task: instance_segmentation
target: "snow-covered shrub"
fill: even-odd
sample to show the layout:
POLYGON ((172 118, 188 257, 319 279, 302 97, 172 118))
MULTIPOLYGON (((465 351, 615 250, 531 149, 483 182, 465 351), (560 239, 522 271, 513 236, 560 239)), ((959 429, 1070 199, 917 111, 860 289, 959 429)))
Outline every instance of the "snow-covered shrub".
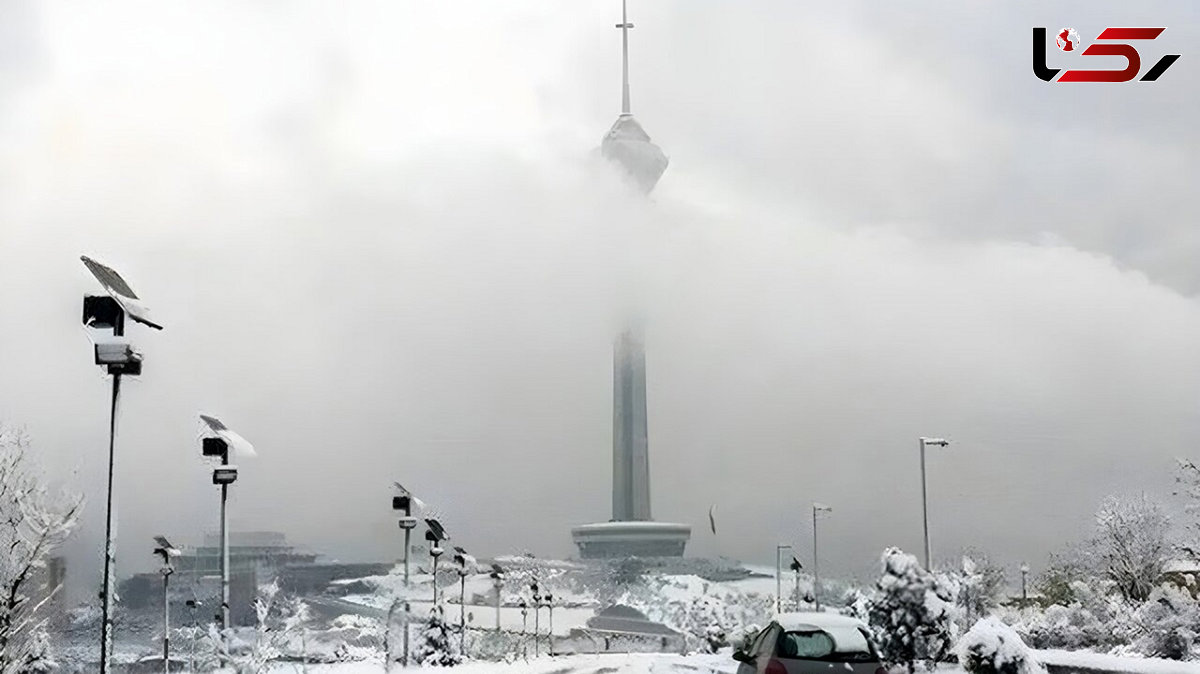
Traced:
POLYGON ((1123 498, 1111 497, 1104 502, 1096 514, 1097 531, 1094 543, 1097 560, 1105 577, 1114 582, 1117 590, 1128 601, 1144 602, 1159 581, 1172 548, 1168 538, 1170 523, 1166 510, 1143 494, 1133 497, 1123 498))
POLYGON ((1077 603, 1073 603, 1069 606, 1057 605, 1048 606, 1043 612, 1034 612, 1023 619, 1023 623, 1016 626, 1034 648, 1043 649, 1052 648, 1056 649, 1077 650, 1101 647, 1106 646, 1103 642, 1106 638, 1110 638, 1112 633, 1100 619, 1077 603))
POLYGON ((959 663, 968 674, 1045 674, 1045 670, 1035 658, 1030 650, 1013 629, 995 617, 988 617, 978 621, 962 638, 956 646, 959 663))
POLYGON ((49 494, 45 481, 30 462, 24 434, 0 424, 0 548, 4 551, 0 558, 0 674, 48 671, 55 666, 50 653, 46 619, 42 614, 46 603, 59 588, 39 588, 37 582, 50 554, 66 539, 76 522, 83 502, 77 497, 49 494))
POLYGON ((869 606, 869 624, 874 632, 884 660, 891 666, 903 665, 910 673, 914 671, 916 662, 924 661, 929 669, 950 655, 952 639, 952 588, 920 566, 915 557, 895 548, 889 548, 882 556, 883 572, 869 606))
POLYGON ((458 650, 458 640, 452 637, 451 630, 444 617, 444 607, 436 606, 431 610, 429 618, 418 640, 415 655, 415 660, 425 666, 454 666, 461 663, 462 657, 458 650))
POLYGON ((309 616, 307 606, 299 599, 282 597, 278 584, 274 583, 260 587, 254 605, 256 623, 250 634, 242 634, 238 630, 228 629, 219 632, 214 625, 209 625, 208 649, 219 662, 230 667, 238 674, 260 674, 269 670, 271 662, 291 652, 290 644, 296 639, 300 639, 309 616))
POLYGON ((869 623, 869 617, 870 595, 857 588, 852 588, 847 591, 844 596, 842 602, 842 607, 839 611, 841 614, 855 618, 865 623, 869 623))
POLYGON ((1191 659, 1193 647, 1200 629, 1200 606, 1194 598, 1184 590, 1168 585, 1154 589, 1147 601, 1138 608, 1134 620, 1145 632, 1133 642, 1134 649, 1145 656, 1180 660, 1191 659))
POLYGON ((974 622, 991 614, 1000 605, 1005 583, 1005 574, 1002 567, 995 564, 983 553, 976 551, 968 551, 962 557, 960 569, 952 574, 957 587, 956 594, 960 629, 964 631, 972 626, 974 622))

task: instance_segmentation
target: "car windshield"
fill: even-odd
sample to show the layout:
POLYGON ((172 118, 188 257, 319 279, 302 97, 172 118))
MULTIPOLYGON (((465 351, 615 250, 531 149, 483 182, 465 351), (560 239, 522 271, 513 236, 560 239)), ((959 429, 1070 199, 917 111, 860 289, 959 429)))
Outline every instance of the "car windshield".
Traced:
POLYGON ((860 630, 849 627, 824 630, 806 630, 790 631, 783 634, 779 641, 778 650, 779 657, 787 659, 802 659, 847 662, 870 661, 876 659, 866 637, 860 630))

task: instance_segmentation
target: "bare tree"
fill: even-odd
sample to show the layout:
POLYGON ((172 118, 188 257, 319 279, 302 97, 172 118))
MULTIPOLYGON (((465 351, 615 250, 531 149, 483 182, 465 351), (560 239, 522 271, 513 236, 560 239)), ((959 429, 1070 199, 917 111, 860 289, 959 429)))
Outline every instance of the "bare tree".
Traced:
POLYGON ((55 548, 64 541, 77 521, 82 505, 81 497, 72 495, 50 494, 44 478, 30 462, 27 437, 20 431, 0 424, 0 674, 21 674, 28 672, 48 671, 53 667, 42 609, 57 591, 57 587, 41 588, 47 559, 55 548))
POLYGON ((1089 546, 1098 574, 1112 582, 1124 600, 1134 602, 1145 601, 1160 579, 1173 547, 1169 538, 1170 520, 1163 508, 1145 494, 1131 497, 1110 497, 1104 501, 1096 514, 1096 533, 1089 546))

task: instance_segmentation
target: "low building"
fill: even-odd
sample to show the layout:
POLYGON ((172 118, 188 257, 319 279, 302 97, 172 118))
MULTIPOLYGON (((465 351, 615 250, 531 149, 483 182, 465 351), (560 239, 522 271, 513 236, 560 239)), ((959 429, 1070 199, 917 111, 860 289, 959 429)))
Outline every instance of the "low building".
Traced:
POLYGON ((690 525, 653 521, 612 521, 578 526, 572 529, 572 536, 582 559, 611 559, 629 557, 682 557, 691 532, 690 525))

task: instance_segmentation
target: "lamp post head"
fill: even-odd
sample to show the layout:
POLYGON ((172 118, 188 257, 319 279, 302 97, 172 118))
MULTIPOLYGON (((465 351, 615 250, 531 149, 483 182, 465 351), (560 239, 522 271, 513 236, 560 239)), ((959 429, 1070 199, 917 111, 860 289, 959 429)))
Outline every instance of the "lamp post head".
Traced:
POLYGON ((1030 570, 1030 567, 1026 564, 1022 564, 1020 567, 1020 572, 1023 574, 1028 574, 1030 570))
POLYGON ((816 502, 815 501, 812 505, 814 512, 823 512, 832 513, 833 510, 831 506, 816 502))
POLYGON ((920 441, 923 445, 930 446, 939 446, 944 447, 950 444, 948 440, 941 438, 920 437, 920 441))

